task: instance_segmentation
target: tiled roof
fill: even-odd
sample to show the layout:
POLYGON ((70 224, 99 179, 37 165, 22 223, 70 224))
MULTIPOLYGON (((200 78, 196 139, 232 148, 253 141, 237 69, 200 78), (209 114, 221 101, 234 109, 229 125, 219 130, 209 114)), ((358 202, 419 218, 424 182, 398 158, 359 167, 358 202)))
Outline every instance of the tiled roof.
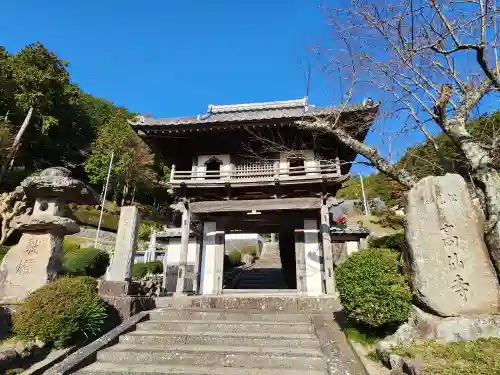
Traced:
POLYGON ((283 119, 290 119, 334 114, 341 110, 344 112, 354 112, 363 110, 376 109, 378 104, 374 105, 372 100, 366 100, 362 103, 349 105, 344 108, 340 109, 336 107, 316 107, 308 104, 307 98, 297 100, 256 103, 229 105, 209 105, 206 113, 196 116, 191 116, 176 118, 153 118, 141 116, 134 122, 130 122, 134 127, 139 128, 153 126, 165 126, 190 125, 237 122, 249 122, 262 120, 283 119))

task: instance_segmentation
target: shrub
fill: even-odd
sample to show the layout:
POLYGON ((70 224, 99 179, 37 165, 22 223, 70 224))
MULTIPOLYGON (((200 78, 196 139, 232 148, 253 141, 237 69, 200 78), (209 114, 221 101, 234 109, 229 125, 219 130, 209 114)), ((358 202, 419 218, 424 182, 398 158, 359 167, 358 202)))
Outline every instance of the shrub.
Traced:
MULTIPOLYGON (((87 226, 97 227, 99 222, 100 212, 97 210, 90 210, 81 208, 74 211, 72 211, 72 215, 78 223, 82 225, 87 226)), ((104 213, 102 219, 101 228, 116 232, 118 228, 119 219, 119 215, 104 213)))
POLYGON ((0 263, 1 263, 4 257, 10 248, 10 246, 0 245, 0 263))
POLYGON ((62 265, 63 273, 72 276, 83 276, 100 277, 104 275, 109 265, 110 259, 109 254, 105 251, 94 248, 77 248, 77 249, 64 253, 62 261, 62 265))
POLYGON ((372 222, 384 228, 389 228, 397 230, 404 228, 405 220, 404 216, 400 216, 391 210, 384 210, 377 213, 377 220, 373 220, 372 222))
POLYGON ((140 279, 145 277, 148 273, 155 274, 162 274, 163 272, 163 263, 160 261, 152 261, 150 262, 145 262, 135 263, 133 266, 132 273, 132 277, 136 279, 140 279))
POLYGON ((391 235, 380 237, 374 237, 370 238, 368 244, 370 248, 385 248, 395 250, 402 252, 406 246, 406 241, 404 233, 396 233, 391 235))
POLYGON ((241 263, 241 254, 240 252, 236 250, 232 250, 229 254, 229 256, 230 260, 233 265, 237 265, 241 263))
POLYGON ((153 222, 142 221, 140 225, 139 230, 138 236, 140 240, 146 241, 150 239, 151 233, 155 230, 159 230, 161 229, 161 225, 153 222))
POLYGON ((106 303, 97 295, 97 282, 89 277, 63 277, 58 279, 53 283, 44 286, 35 291, 24 301, 13 315, 13 330, 16 336, 22 339, 30 341, 38 339, 46 343, 52 343, 57 347, 67 346, 81 339, 94 337, 101 333, 106 315, 106 303))
POLYGON ((336 279, 344 311, 349 318, 360 324, 372 327, 394 327, 407 320, 412 301, 412 294, 406 278, 401 273, 398 259, 399 254, 389 249, 366 249, 353 254, 336 270, 336 279))
POLYGON ((65 253, 73 251, 80 248, 80 247, 81 246, 71 239, 67 237, 65 238, 64 238, 62 246, 63 253, 65 253))
MULTIPOLYGON (((97 228, 101 211, 98 210, 81 207, 71 212, 74 219, 80 224, 85 226, 89 226, 97 228)), ((103 213, 101 225, 101 229, 117 232, 119 224, 119 215, 107 213, 103 213)), ((139 229, 139 237, 142 239, 147 240, 153 228, 161 229, 161 225, 155 222, 147 220, 142 220, 139 229)))
POLYGON ((257 254, 257 246, 255 245, 247 245, 245 246, 244 246, 239 250, 240 254, 250 254, 256 256, 257 254))

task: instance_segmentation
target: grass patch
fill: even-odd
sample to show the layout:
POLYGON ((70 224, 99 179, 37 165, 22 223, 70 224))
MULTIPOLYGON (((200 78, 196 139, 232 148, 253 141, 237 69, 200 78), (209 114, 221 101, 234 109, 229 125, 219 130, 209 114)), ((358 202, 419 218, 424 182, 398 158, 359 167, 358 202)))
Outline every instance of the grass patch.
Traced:
POLYGON ((491 375, 500 375, 500 338, 492 338, 469 341, 463 341, 447 344, 441 344, 434 341, 427 341, 407 346, 394 348, 391 352, 398 355, 416 360, 424 364, 426 373, 430 375, 476 375, 480 374, 491 375))
POLYGON ((380 338, 377 336, 367 331, 363 331, 358 329, 358 328, 351 327, 346 329, 345 333, 348 339, 352 341, 357 342, 364 345, 372 345, 376 344, 379 340, 380 338))
POLYGON ((365 356, 369 359, 375 362, 379 362, 379 357, 376 351, 374 350, 372 350, 365 356))

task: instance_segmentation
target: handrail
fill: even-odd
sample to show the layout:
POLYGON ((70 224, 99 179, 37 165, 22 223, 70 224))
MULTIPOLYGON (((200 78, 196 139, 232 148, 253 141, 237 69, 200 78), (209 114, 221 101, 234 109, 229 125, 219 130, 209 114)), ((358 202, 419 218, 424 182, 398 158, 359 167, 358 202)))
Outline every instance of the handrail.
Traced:
POLYGON ((324 164, 308 166, 292 166, 288 167, 276 166, 272 168, 266 167, 258 168, 258 164, 250 170, 241 170, 232 168, 228 170, 194 170, 184 171, 176 170, 174 165, 171 170, 171 182, 176 181, 207 178, 214 177, 219 177, 222 179, 241 179, 246 177, 249 178, 280 178, 290 176, 294 177, 300 174, 307 175, 316 174, 332 174, 341 176, 340 163, 327 163, 329 164, 324 164))

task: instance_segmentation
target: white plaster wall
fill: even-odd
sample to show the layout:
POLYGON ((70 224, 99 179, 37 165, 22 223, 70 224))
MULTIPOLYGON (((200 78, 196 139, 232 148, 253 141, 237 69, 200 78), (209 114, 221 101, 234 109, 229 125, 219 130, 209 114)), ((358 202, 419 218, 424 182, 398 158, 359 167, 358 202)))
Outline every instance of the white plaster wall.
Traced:
MULTIPOLYGON (((231 159, 229 154, 215 154, 211 155, 202 155, 198 156, 197 161, 197 165, 195 159, 192 170, 202 175, 206 170, 205 163, 212 158, 216 158, 222 162, 221 169, 221 178, 229 177, 229 172, 233 170, 233 166, 231 163, 231 159)), ((195 179, 205 179, 202 177, 198 177, 195 179)))
POLYGON ((314 296, 323 295, 321 265, 320 261, 321 259, 321 249, 319 241, 319 229, 317 220, 304 220, 305 240, 305 244, 306 278, 307 295, 314 296))
POLYGON ((304 166, 306 170, 306 175, 313 175, 317 173, 313 172, 307 172, 308 169, 315 168, 318 162, 314 159, 314 150, 302 150, 298 151, 290 151, 280 152, 280 160, 279 165, 281 170, 280 175, 285 175, 286 177, 289 173, 289 164, 288 159, 292 156, 296 156, 300 154, 304 159, 304 166))
POLYGON ((346 241, 346 250, 348 255, 350 255, 353 253, 357 252, 359 249, 359 242, 357 241, 346 241))
POLYGON ((215 286, 216 267, 215 240, 216 222, 204 222, 203 227, 203 239, 201 253, 202 251, 202 259, 200 281, 200 290, 201 294, 214 294, 216 285, 215 286))
MULTIPOLYGON (((167 256, 166 261, 167 265, 178 265, 180 260, 181 240, 180 238, 171 238, 169 241, 167 256)), ((191 265, 195 264, 196 260, 196 255, 198 244, 195 238, 190 238, 188 245, 188 253, 187 264, 191 265)))

